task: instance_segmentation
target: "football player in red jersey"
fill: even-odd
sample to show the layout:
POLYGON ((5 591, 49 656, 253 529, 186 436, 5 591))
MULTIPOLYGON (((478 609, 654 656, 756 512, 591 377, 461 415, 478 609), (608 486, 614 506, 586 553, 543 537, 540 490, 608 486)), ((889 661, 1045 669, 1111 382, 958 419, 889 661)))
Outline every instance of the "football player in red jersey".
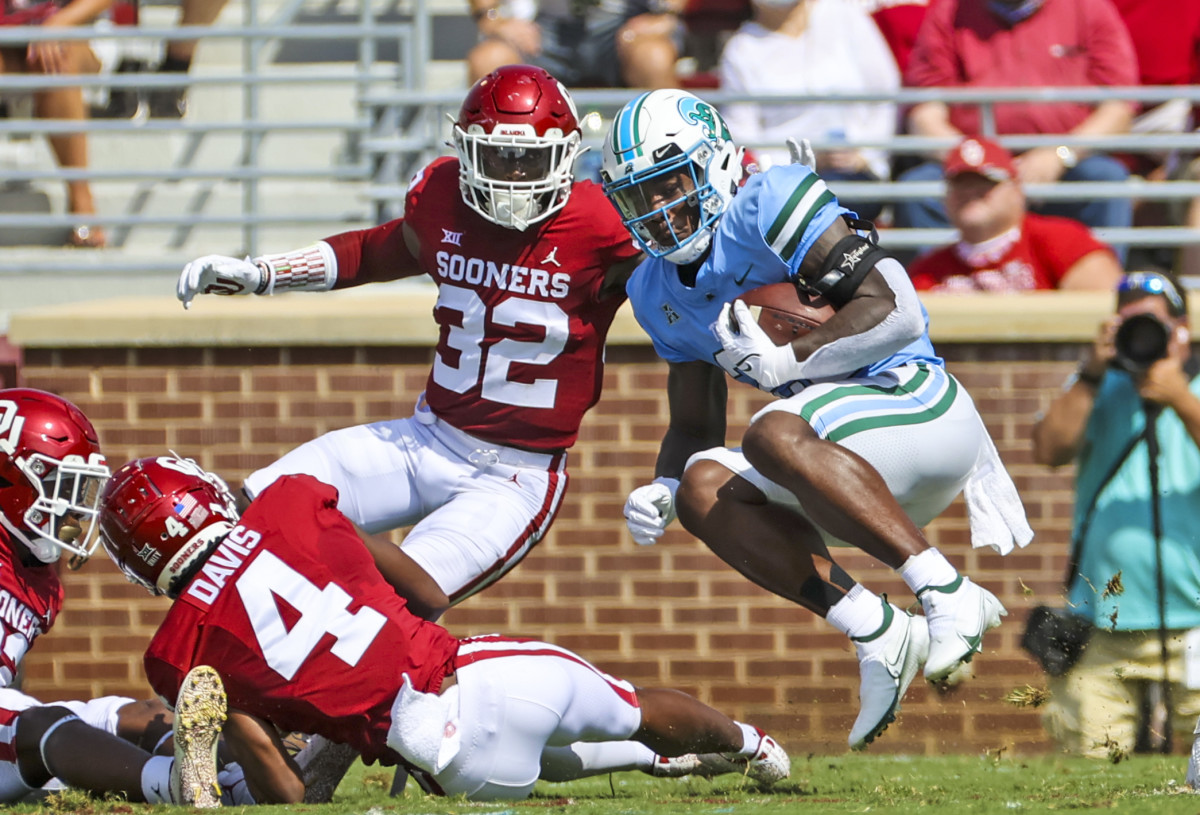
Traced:
POLYGON ((572 176, 581 138, 575 107, 564 87, 543 69, 514 64, 495 71, 470 88, 452 132, 456 157, 441 157, 416 174, 409 186, 404 217, 374 228, 335 235, 302 250, 244 260, 212 255, 190 262, 178 279, 177 294, 186 307, 197 294, 267 294, 284 290, 329 290, 427 273, 439 287, 434 316, 441 329, 434 364, 414 417, 336 430, 302 446, 246 479, 243 490, 252 498, 283 474, 307 473, 338 488, 341 510, 363 530, 373 534, 415 524, 401 545, 414 566, 398 587, 414 611, 429 620, 503 576, 544 536, 561 505, 567 482, 566 450, 575 442, 582 416, 600 396, 605 336, 625 296, 624 283, 640 255, 598 185, 572 176))
POLYGON ((115 473, 102 494, 99 524, 105 549, 130 580, 174 601, 145 654, 145 670, 154 689, 170 699, 192 669, 205 664, 220 674, 230 709, 223 735, 258 803, 299 802, 305 793, 300 771, 284 750, 277 732, 302 731, 354 747, 368 763, 405 763, 426 791, 481 800, 527 797, 540 775, 547 744, 635 739, 662 755, 704 753, 707 761, 737 767, 764 784, 788 775, 788 757, 773 739, 677 691, 639 688, 601 672, 577 654, 547 643, 493 635, 459 640, 437 624, 413 615, 382 574, 389 566, 371 555, 381 544, 365 541, 338 507, 337 490, 307 475, 285 475, 263 490, 239 518, 224 483, 189 460, 162 457, 133 460, 115 473))
MULTIPOLYGON (((151 756, 150 751, 169 739, 172 715, 161 702, 115 697, 44 704, 12 687, 22 659, 37 637, 50 629, 61 610, 64 597, 57 566, 64 552, 72 554, 72 566, 79 567, 94 551, 99 541, 95 520, 101 487, 110 474, 91 422, 71 403, 53 394, 28 388, 0 389, 0 598, 3 611, 0 615, 0 802, 16 802, 57 776, 67 784, 95 792, 124 792, 132 801, 206 803, 180 791, 172 772, 177 762, 169 756, 151 756)), ((214 779, 217 771, 209 756, 199 756, 214 779)))

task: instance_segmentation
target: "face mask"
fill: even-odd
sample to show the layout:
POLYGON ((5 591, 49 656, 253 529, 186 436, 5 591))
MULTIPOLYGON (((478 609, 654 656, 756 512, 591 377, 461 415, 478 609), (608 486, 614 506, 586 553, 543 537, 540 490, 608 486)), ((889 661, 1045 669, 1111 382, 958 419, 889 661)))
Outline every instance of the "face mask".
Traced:
POLYGON ((1007 0, 989 0, 988 7, 990 11, 1011 26, 1028 18, 1043 6, 1045 0, 1007 0))

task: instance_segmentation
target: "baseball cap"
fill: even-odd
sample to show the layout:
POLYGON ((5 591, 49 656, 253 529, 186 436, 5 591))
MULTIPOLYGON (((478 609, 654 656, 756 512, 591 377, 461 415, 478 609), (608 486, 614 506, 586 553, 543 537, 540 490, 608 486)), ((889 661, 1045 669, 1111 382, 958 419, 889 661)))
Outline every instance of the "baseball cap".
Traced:
POLYGON ((966 172, 976 173, 997 182, 1013 179, 1017 174, 1013 158, 1010 152, 996 142, 980 137, 969 137, 964 139, 947 155, 943 167, 943 176, 948 179, 966 172))

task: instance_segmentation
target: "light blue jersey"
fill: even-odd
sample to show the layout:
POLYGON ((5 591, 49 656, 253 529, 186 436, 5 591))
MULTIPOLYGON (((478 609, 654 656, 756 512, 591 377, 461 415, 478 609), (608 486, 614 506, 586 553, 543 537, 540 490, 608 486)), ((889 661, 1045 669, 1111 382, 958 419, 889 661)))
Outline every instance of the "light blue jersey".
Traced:
MULTIPOLYGON (((694 288, 681 283, 676 265, 661 258, 650 258, 638 266, 626 287, 637 320, 650 337, 658 355, 669 362, 705 361, 714 364, 722 346, 710 329, 724 305, 742 293, 764 285, 794 279, 805 256, 826 229, 848 210, 841 206, 817 174, 803 164, 781 166, 750 176, 718 223, 708 257, 701 263, 694 288)), ((926 327, 922 337, 897 352, 855 373, 868 376, 915 361, 942 366, 928 337, 928 315, 922 307, 926 327)))

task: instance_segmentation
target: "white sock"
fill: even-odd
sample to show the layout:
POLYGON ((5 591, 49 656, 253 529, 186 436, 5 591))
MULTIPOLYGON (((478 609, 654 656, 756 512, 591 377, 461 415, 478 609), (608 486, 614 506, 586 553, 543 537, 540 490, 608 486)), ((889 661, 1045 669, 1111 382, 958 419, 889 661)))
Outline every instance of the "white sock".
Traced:
POLYGON ((851 637, 863 637, 876 632, 884 622, 883 599, 860 584, 855 584, 845 596, 831 607, 826 617, 827 621, 837 629, 851 637))
POLYGON ((171 804, 176 803, 172 798, 170 778, 172 766, 175 760, 173 756, 151 756, 142 767, 141 784, 143 795, 147 803, 164 803, 171 804))
POLYGON ((915 595, 926 587, 947 585, 955 581, 959 575, 955 568, 937 549, 931 548, 909 558, 898 570, 899 574, 915 595))
POLYGON ((762 738, 760 731, 754 726, 740 722, 734 722, 741 728, 743 735, 743 748, 739 751, 738 755, 754 755, 757 751, 762 738))
POLYGON ((561 747, 547 747, 542 752, 540 778, 549 781, 567 781, 615 771, 647 770, 653 767, 655 755, 651 749, 640 742, 629 740, 625 741, 591 742, 577 742, 561 747))

